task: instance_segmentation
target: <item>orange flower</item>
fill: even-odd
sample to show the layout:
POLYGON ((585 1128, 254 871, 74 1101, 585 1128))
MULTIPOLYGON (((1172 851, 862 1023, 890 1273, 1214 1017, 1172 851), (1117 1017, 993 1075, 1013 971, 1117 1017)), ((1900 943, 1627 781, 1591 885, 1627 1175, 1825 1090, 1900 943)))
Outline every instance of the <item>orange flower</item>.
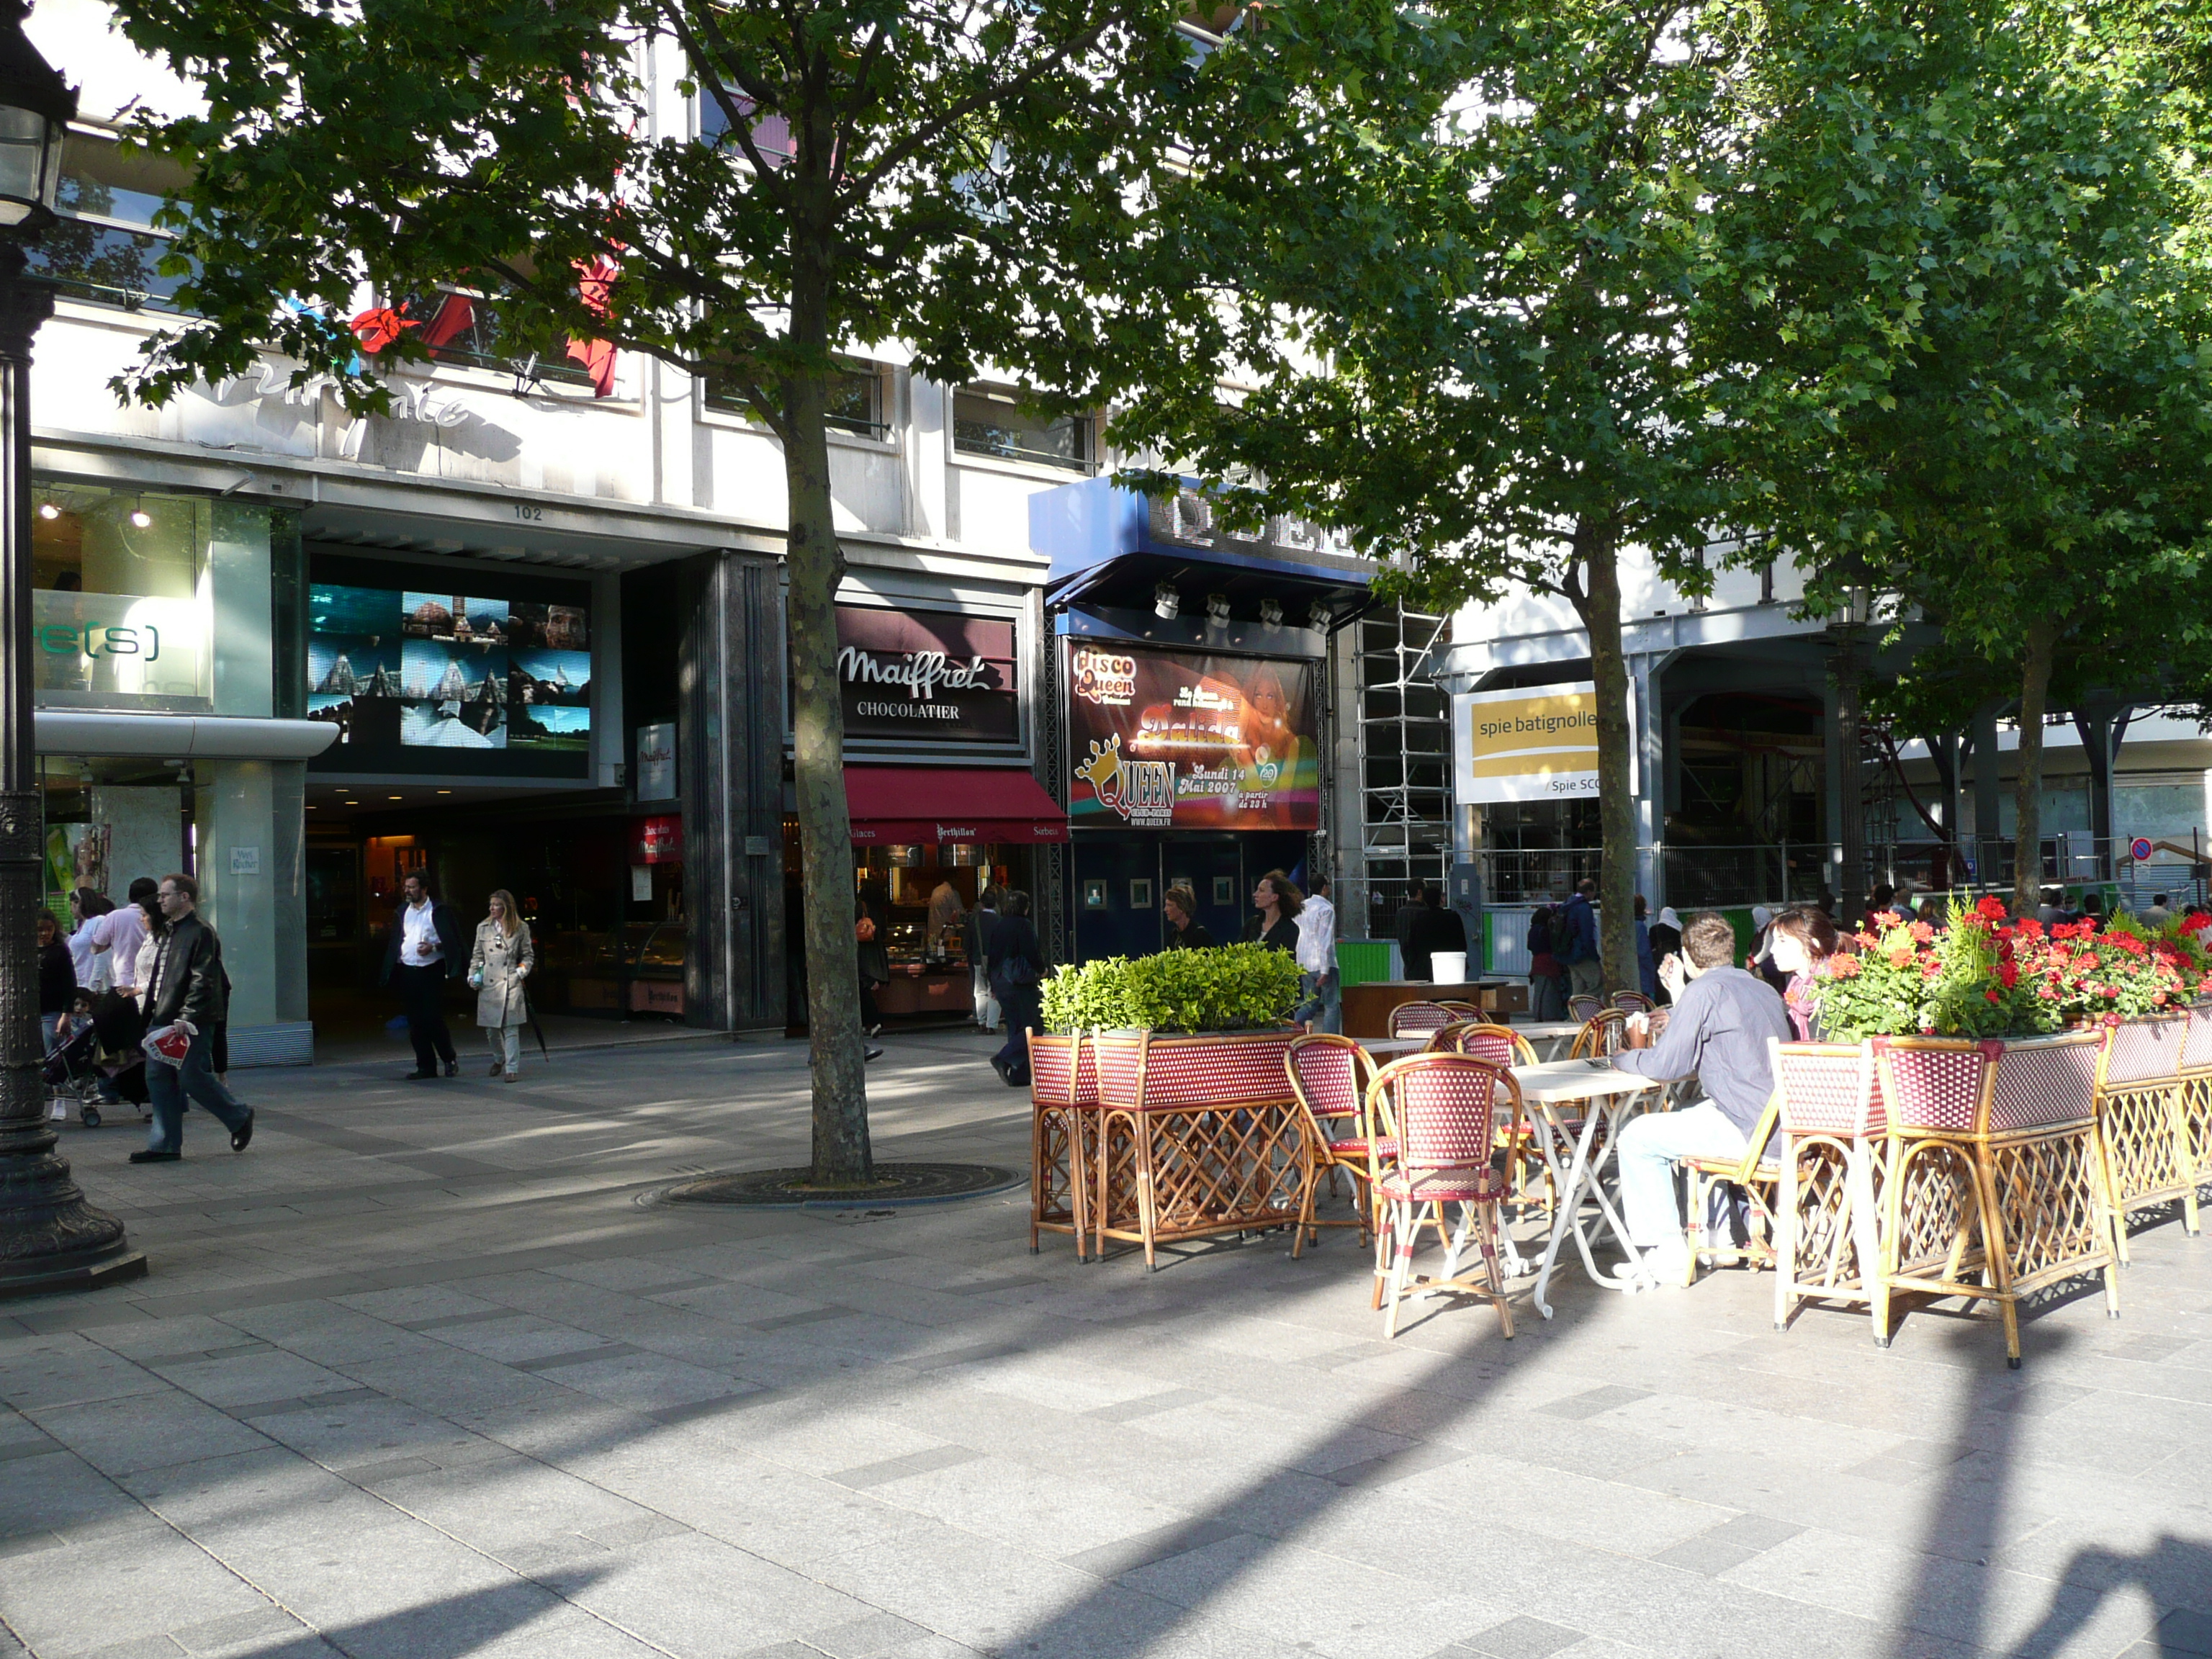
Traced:
POLYGON ((1914 954, 1909 946, 1900 945, 1887 952, 1890 965, 1894 969, 1902 970, 1911 964, 1914 954))

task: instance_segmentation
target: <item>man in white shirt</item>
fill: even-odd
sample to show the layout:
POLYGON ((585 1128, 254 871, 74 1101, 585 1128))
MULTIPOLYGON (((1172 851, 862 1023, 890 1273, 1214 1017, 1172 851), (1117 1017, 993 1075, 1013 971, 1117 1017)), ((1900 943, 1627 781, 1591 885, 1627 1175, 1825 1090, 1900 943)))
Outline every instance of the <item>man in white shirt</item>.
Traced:
POLYGON ((146 988, 138 982, 137 962, 149 932, 147 905, 157 898, 157 883, 143 876, 131 882, 126 904, 97 919, 92 943, 109 952, 109 975, 114 988, 130 997, 146 988))
POLYGON ((1314 1022, 1319 1030, 1341 1034, 1340 974, 1335 957, 1336 918, 1329 895, 1331 884, 1327 875, 1315 875, 1307 897, 1295 919, 1299 938, 1295 956, 1301 971, 1303 1000, 1295 1017, 1314 1022))
POLYGON ((444 1016, 444 997, 447 981, 465 972, 470 952, 468 940, 446 904, 433 898, 421 873, 409 873, 403 881, 403 902, 388 929, 384 979, 400 991, 417 1066, 408 1080, 430 1080, 458 1074, 457 1057, 444 1016))

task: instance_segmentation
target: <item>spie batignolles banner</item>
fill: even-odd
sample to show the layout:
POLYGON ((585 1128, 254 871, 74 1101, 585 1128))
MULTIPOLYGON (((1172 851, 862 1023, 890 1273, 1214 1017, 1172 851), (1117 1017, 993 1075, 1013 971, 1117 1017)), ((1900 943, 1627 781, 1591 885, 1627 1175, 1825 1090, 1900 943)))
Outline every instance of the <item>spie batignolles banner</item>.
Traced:
MULTIPOLYGON (((1458 696, 1454 700, 1456 799, 1462 804, 1522 801, 1594 797, 1600 793, 1596 723, 1598 703, 1594 683, 1578 682, 1458 696)), ((1634 742, 1631 743, 1632 792, 1635 787, 1634 742)), ((1635 732, 1631 690, 1629 730, 1635 732)))
POLYGON ((1073 640, 1067 641, 1071 823, 1076 828, 1316 830, 1319 825, 1317 720, 1312 665, 1298 661, 1136 650, 1073 640))

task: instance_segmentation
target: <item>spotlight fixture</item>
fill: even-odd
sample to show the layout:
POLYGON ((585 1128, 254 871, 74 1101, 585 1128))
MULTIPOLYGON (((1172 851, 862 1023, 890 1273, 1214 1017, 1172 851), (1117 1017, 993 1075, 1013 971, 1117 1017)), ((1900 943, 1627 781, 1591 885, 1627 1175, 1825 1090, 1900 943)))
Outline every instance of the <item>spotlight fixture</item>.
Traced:
POLYGON ((150 527, 153 522, 151 516, 142 506, 135 508, 129 516, 129 520, 132 526, 142 530, 150 527))
POLYGON ((1309 620, 1309 626, 1316 630, 1327 631, 1333 618, 1331 609, 1326 601, 1317 600, 1311 605, 1309 620))
POLYGON ((40 517, 50 521, 58 519, 60 514, 60 510, 52 501, 40 502, 38 511, 40 517))
POLYGON ((1180 594, 1171 585, 1163 582, 1156 586, 1153 599, 1153 607, 1157 615, 1163 619, 1175 619, 1180 612, 1180 594))
POLYGON ((1225 593, 1208 593, 1206 599, 1206 613, 1209 623, 1216 624, 1227 624, 1231 615, 1231 603, 1225 593))
POLYGON ((1272 598, 1261 599, 1259 607, 1259 612, 1261 622, 1267 627, 1272 629, 1280 627, 1283 618, 1282 606, 1279 601, 1272 598))

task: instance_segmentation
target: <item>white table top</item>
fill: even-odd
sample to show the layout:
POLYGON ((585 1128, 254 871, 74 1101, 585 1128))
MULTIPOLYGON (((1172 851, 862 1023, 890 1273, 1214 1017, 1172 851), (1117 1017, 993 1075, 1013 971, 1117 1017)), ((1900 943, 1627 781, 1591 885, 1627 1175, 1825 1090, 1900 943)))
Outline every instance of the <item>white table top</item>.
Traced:
POLYGON ((1525 1100, 1549 1102, 1585 1100, 1638 1092, 1660 1086, 1655 1080, 1615 1067, 1610 1060, 1569 1060, 1510 1068, 1525 1100))
POLYGON ((1534 1039, 1547 1039, 1576 1035, 1583 1029, 1583 1022, 1566 1020, 1514 1024, 1510 1028, 1522 1036, 1534 1039))
POLYGON ((1430 1039, 1429 1033, 1394 1038, 1368 1038, 1356 1039, 1369 1054, 1394 1057, 1421 1051, 1425 1048, 1430 1039))

